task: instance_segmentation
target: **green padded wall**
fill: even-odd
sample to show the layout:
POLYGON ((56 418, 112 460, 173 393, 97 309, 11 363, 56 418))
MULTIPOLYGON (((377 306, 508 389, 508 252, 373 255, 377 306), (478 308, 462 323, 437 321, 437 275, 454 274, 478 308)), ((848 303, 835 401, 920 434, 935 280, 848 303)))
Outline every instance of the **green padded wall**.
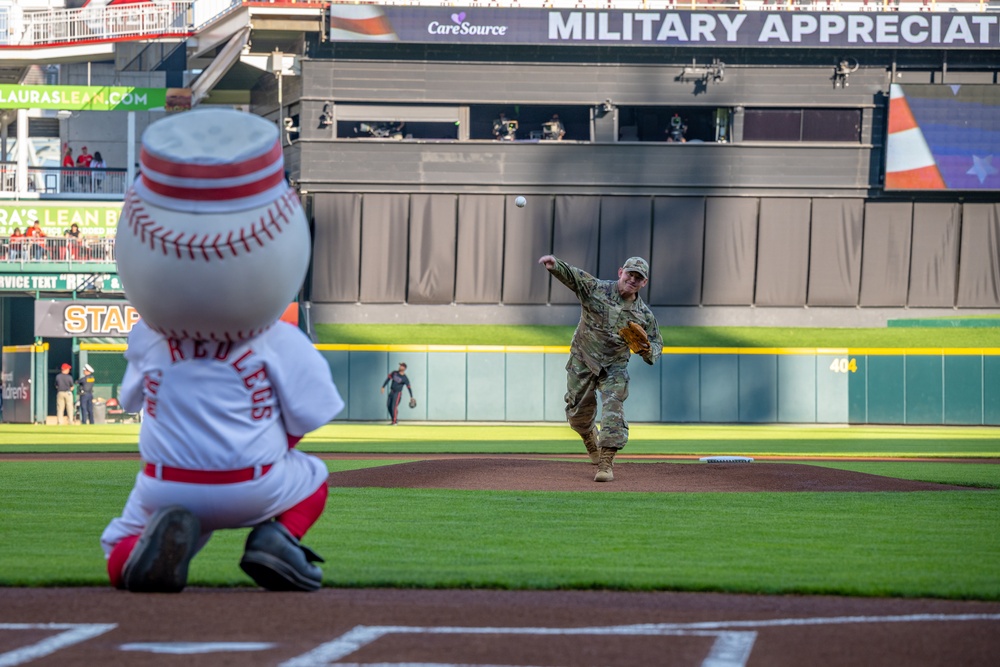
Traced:
POLYGON ((506 421, 542 421, 545 415, 544 396, 545 385, 544 374, 545 366, 543 354, 525 353, 523 354, 504 354, 506 362, 505 390, 506 400, 506 421))
POLYGON ((777 421, 778 387, 776 354, 740 354, 738 368, 739 376, 739 421, 749 423, 768 423, 777 421))
POLYGON ((471 421, 502 421, 506 420, 505 399, 505 353, 469 353, 467 360, 467 419, 471 421))
POLYGON ((878 424, 905 424, 904 356, 900 355, 883 356, 873 355, 868 357, 867 398, 867 423, 878 424))
POLYGON ((350 353, 346 351, 333 351, 321 350, 320 352, 330 366, 332 378, 345 402, 345 408, 334 419, 344 421, 349 420, 349 394, 348 390, 351 385, 349 375, 349 357, 350 353))
MULTIPOLYGON (((705 423, 955 424, 970 425, 1000 425, 1000 354, 917 353, 858 350, 837 354, 798 351, 750 354, 735 350, 716 351, 699 348, 676 348, 651 368, 637 357, 629 362, 630 392, 625 412, 629 422, 705 423)), ((348 405, 338 420, 386 421, 385 397, 377 391, 388 372, 404 359, 419 404, 417 409, 400 408, 401 420, 467 421, 564 422, 565 367, 567 356, 561 352, 460 352, 369 350, 321 350, 348 405)))
POLYGON ((661 388, 660 377, 661 370, 658 365, 651 366, 645 363, 639 355, 632 355, 628 367, 630 379, 629 390, 629 396, 625 404, 625 411, 627 422, 657 422, 661 419, 660 415, 661 403, 660 392, 661 388))
POLYGON ((427 383, 429 388, 422 402, 427 406, 427 418, 434 421, 464 421, 466 417, 466 360, 468 355, 463 352, 443 352, 439 353, 427 354, 427 383))
POLYGON ((905 360, 905 424, 943 424, 944 389, 943 374, 943 357, 939 355, 906 355, 905 360))
MULTIPOLYGON (((350 351, 348 358, 348 370, 349 384, 347 388, 347 408, 348 418, 353 421, 363 421, 390 420, 386 405, 386 396, 379 392, 380 385, 386 379, 388 372, 388 353, 380 351, 350 351)), ((345 388, 339 387, 343 395, 345 388)))
POLYGON ((739 421, 739 377, 738 354, 721 354, 719 355, 703 355, 701 361, 701 381, 700 385, 701 415, 700 422, 735 423, 739 421))
POLYGON ((544 358, 544 383, 545 387, 544 408, 544 421, 560 422, 565 420, 566 367, 567 359, 567 354, 545 353, 544 358))
POLYGON ((944 356, 944 422, 948 424, 957 424, 978 425, 984 423, 983 402, 983 358, 978 356, 950 356, 944 356))
POLYGON ((1000 425, 1000 356, 984 356, 983 361, 984 424, 1000 425))
MULTIPOLYGON (((778 353, 770 354, 716 353, 699 348, 678 348, 663 355, 657 365, 650 367, 637 358, 630 361, 630 394, 625 411, 630 422, 699 423, 779 423, 1000 425, 1000 356, 993 350, 972 353, 870 354, 864 349, 845 354, 778 353)), ((417 409, 399 408, 401 421, 564 421, 565 367, 567 356, 564 352, 465 352, 381 349, 342 349, 338 346, 319 346, 347 406, 335 420, 387 422, 386 396, 378 391, 389 372, 404 360, 418 403, 417 409)), ((79 362, 124 363, 123 351, 93 350, 82 344, 79 362)))
POLYGON ((701 355, 693 354, 663 354, 660 359, 661 375, 660 381, 661 391, 661 419, 666 422, 677 423, 696 423, 701 421, 700 410, 700 367, 701 355))
POLYGON ((777 359, 777 374, 776 381, 778 392, 778 409, 775 421, 783 423, 808 423, 815 422, 817 417, 817 406, 816 359, 810 355, 779 355, 777 359))
POLYGON ((856 424, 868 424, 868 396, 867 392, 868 372, 868 358, 865 354, 850 358, 856 361, 857 370, 848 377, 848 388, 849 392, 848 401, 849 423, 856 424))
POLYGON ((850 399, 849 394, 851 377, 857 373, 857 360, 845 355, 816 355, 814 361, 814 371, 816 379, 816 404, 815 421, 819 423, 836 424, 850 422, 850 399))

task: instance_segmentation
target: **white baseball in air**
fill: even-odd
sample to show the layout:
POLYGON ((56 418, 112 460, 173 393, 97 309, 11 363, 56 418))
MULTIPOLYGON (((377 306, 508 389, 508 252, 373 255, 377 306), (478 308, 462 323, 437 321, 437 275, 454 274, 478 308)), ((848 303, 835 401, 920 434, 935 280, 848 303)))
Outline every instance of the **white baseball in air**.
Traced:
MULTIPOLYGON (((176 210, 171 202, 162 202, 139 184, 128 190, 116 237, 117 269, 127 298, 150 327, 168 336, 212 340, 243 340, 270 328, 294 299, 305 277, 310 257, 310 238, 307 220, 296 192, 290 188, 282 175, 268 191, 248 208, 246 201, 220 204, 215 212, 201 208, 188 212, 176 210)), ((268 151, 267 145, 277 141, 277 127, 259 117, 222 109, 215 117, 206 112, 188 112, 166 117, 150 126, 144 141, 155 142, 167 154, 176 149, 183 158, 206 166, 244 158, 248 151, 268 151)))
POLYGON ((526 198, 522 196, 518 196, 515 200, 515 205, 519 208, 524 208, 526 205, 526 198))

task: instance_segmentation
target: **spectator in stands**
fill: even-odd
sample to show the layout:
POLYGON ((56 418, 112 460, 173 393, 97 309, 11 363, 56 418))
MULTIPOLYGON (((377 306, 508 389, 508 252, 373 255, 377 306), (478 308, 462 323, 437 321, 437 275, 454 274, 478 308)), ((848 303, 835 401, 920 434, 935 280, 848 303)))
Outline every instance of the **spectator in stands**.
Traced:
POLYGON ((81 170, 89 170, 94 157, 88 153, 87 146, 82 146, 81 151, 76 160, 76 166, 79 171, 79 176, 80 190, 84 192, 89 191, 90 179, 90 174, 81 170))
POLYGON ((72 180, 72 171, 66 171, 67 169, 71 170, 75 167, 75 163, 72 152, 72 148, 67 144, 64 148, 64 154, 62 162, 63 174, 63 191, 72 191, 75 189, 72 180))
POLYGON ((31 251, 31 257, 36 260, 44 258, 46 255, 45 241, 46 235, 41 228, 38 220, 35 220, 32 226, 26 230, 25 235, 29 240, 31 251))
POLYGON ((15 227, 9 239, 9 252, 8 256, 10 260, 18 260, 23 257, 24 235, 19 227, 15 227))
POLYGON ((105 173, 107 166, 100 152, 101 151, 95 151, 90 167, 92 171, 93 185, 93 192, 102 192, 105 173))
POLYGON ((81 245, 80 244, 80 231, 77 224, 73 223, 65 232, 67 248, 66 247, 66 252, 62 253, 64 258, 67 251, 69 256, 69 257, 75 260, 79 259, 81 245))

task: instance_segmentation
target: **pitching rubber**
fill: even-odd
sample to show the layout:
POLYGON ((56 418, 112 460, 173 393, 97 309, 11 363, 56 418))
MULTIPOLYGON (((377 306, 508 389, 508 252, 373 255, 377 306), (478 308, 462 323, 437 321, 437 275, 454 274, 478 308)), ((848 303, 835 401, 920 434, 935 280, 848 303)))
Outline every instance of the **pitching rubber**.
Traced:
POLYGON ((710 456, 700 458, 699 461, 711 463, 747 463, 755 461, 752 457, 736 456, 710 456))

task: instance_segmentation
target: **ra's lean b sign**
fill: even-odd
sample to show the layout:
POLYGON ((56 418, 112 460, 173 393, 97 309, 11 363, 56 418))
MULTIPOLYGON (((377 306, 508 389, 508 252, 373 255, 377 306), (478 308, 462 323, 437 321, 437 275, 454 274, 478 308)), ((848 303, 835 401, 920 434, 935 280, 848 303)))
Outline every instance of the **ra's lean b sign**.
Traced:
POLYGON ((139 319, 139 314, 128 302, 107 300, 37 300, 35 304, 35 336, 55 338, 80 337, 107 337, 126 338, 134 325, 139 319))

